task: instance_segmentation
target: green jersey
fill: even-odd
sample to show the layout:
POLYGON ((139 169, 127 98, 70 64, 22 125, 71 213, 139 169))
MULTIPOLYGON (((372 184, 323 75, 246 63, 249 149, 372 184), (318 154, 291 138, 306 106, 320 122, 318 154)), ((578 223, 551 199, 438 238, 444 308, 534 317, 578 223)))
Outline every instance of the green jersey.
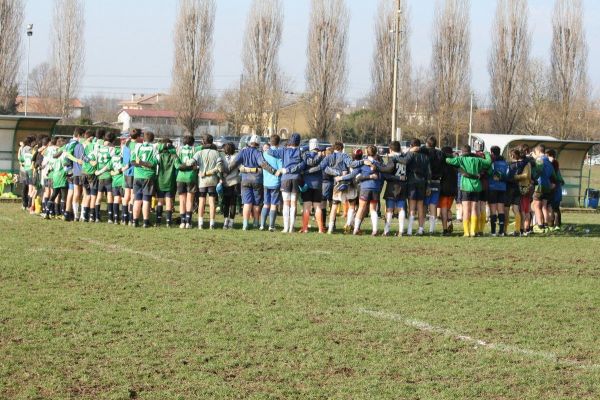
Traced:
POLYGON ((58 151, 63 153, 59 157, 54 159, 52 169, 52 173, 53 187, 54 189, 67 187, 67 171, 65 167, 67 160, 66 155, 66 151, 65 147, 61 147, 58 151))
POLYGON ((136 150, 132 157, 134 162, 142 162, 150 164, 153 167, 149 168, 144 166, 134 166, 134 179, 153 179, 156 175, 156 167, 158 164, 158 154, 153 144, 145 142, 138 146, 136 150))
MULTIPOLYGON (((179 149, 178 156, 178 166, 181 165, 191 166, 194 162, 194 156, 197 151, 195 146, 184 145, 179 149)), ((198 177, 196 170, 191 170, 187 171, 178 171, 176 181, 184 183, 191 183, 197 181, 198 177)))
POLYGON ((492 163, 490 154, 486 151, 485 155, 485 159, 472 155, 468 155, 450 158, 446 158, 447 164, 454 166, 460 169, 461 177, 460 187, 462 191, 469 192, 483 192, 483 186, 479 177, 480 174, 491 167, 492 163))
POLYGON ((122 158, 121 151, 120 147, 116 147, 112 156, 111 161, 111 167, 112 183, 113 187, 124 187, 125 185, 123 171, 124 166, 122 162, 122 158))
POLYGON ((112 148, 103 144, 99 144, 97 151, 97 160, 98 162, 97 167, 98 171, 103 171, 99 176, 99 180, 107 180, 111 179, 112 159, 112 148))
POLYGON ((19 161, 21 164, 24 171, 32 171, 33 165, 33 155, 31 147, 27 146, 26 146, 21 149, 21 151, 19 155, 19 161))
POLYGON ((162 192, 173 192, 175 191, 177 157, 176 151, 174 147, 167 148, 162 144, 158 144, 157 149, 159 154, 158 169, 158 190, 162 192))
POLYGON ((95 151, 95 146, 93 141, 89 141, 84 144, 84 161, 82 169, 83 173, 87 175, 94 175, 97 169, 97 165, 92 165, 92 162, 95 162, 97 159, 95 151))

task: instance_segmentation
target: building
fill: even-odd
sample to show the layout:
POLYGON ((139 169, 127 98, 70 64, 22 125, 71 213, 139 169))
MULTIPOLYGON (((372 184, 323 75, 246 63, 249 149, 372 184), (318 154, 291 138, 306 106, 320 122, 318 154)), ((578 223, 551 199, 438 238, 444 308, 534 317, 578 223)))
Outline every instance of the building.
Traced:
MULTIPOLYGON (((28 97, 27 102, 27 114, 33 116, 52 116, 59 115, 61 107, 59 103, 58 99, 52 98, 28 97)), ((70 102, 70 106, 69 119, 73 119, 76 120, 90 117, 90 109, 86 106, 78 99, 72 99, 70 102)), ((25 114, 25 97, 21 96, 17 96, 17 114, 25 114)))
MULTIPOLYGON (((122 109, 118 115, 118 122, 124 132, 136 128, 153 131, 157 137, 168 137, 173 138, 182 137, 185 132, 185 128, 179 125, 177 119, 177 112, 170 110, 148 109, 122 109)), ((205 112, 200 114, 200 125, 194 133, 194 137, 209 133, 214 136, 227 135, 229 132, 229 125, 224 114, 211 112, 205 112)))
POLYGON ((167 108, 168 95, 161 93, 156 93, 151 95, 137 94, 132 94, 131 99, 122 101, 118 104, 125 110, 156 110, 160 109, 167 108))
POLYGON ((279 112, 277 124, 278 128, 278 132, 283 139, 288 138, 291 134, 295 132, 307 137, 311 134, 310 125, 308 119, 308 115, 309 111, 307 102, 303 101, 297 101, 281 108, 279 112))

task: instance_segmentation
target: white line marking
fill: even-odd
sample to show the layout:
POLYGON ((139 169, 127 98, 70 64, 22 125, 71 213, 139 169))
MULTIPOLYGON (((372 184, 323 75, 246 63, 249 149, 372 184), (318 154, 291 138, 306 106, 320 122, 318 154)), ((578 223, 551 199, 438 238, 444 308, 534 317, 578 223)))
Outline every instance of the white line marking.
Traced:
POLYGON ((176 264, 182 266, 186 263, 173 259, 168 259, 152 253, 134 250, 127 247, 121 246, 114 244, 109 244, 91 239, 83 238, 85 239, 81 239, 86 242, 108 250, 123 252, 142 257, 145 257, 158 262, 169 264, 176 264))
POLYGON ((3 216, 0 216, 0 221, 10 222, 14 222, 14 220, 12 218, 3 216))
POLYGON ((535 358, 539 358, 549 362, 585 369, 599 369, 600 365, 561 358, 556 353, 521 348, 516 346, 497 343, 493 343, 471 337, 446 328, 434 326, 426 322, 421 321, 404 317, 398 314, 379 311, 370 310, 363 308, 358 308, 359 313, 366 314, 379 319, 383 319, 400 322, 405 325, 421 331, 437 334, 475 345, 475 348, 481 347, 506 353, 519 354, 535 358))

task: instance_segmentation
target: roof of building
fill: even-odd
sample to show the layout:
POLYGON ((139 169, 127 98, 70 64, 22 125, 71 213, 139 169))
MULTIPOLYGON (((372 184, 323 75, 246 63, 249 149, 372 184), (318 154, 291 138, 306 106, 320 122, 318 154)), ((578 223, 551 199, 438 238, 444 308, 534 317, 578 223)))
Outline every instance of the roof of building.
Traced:
MULTIPOLYGON (((132 117, 164 118, 177 118, 177 112, 172 110, 141 110, 123 109, 118 113, 126 113, 132 117)), ((199 116, 201 120, 222 121, 226 121, 225 115, 221 113, 211 112, 202 112, 199 116)))
POLYGON ((129 100, 124 100, 119 103, 121 105, 149 105, 158 104, 159 100, 167 97, 167 95, 162 93, 155 93, 147 96, 142 95, 137 97, 134 95, 134 98, 129 100))

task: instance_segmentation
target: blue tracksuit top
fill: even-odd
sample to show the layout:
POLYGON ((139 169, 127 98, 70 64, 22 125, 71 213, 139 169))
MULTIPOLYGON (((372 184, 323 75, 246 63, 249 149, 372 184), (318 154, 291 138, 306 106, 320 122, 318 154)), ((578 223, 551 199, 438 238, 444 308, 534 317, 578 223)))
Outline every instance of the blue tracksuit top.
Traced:
POLYGON ((492 175, 489 179, 489 190, 494 191, 507 191, 507 184, 505 180, 498 180, 494 179, 494 171, 508 178, 510 173, 508 164, 503 160, 497 160, 493 162, 491 167, 492 175))
POLYGON ((351 158, 345 153, 339 152, 335 152, 327 156, 323 159, 319 165, 318 169, 324 172, 323 179, 326 180, 332 181, 334 177, 343 175, 344 172, 348 172, 350 170, 350 166, 352 162, 351 158))
POLYGON ((281 178, 282 181, 297 179, 300 177, 300 172, 304 169, 305 165, 302 159, 302 155, 300 147, 287 147, 285 148, 279 148, 275 149, 273 148, 268 151, 268 154, 282 161, 283 169, 284 167, 287 171, 281 178))
MULTIPOLYGON (((255 147, 246 147, 240 151, 231 164, 229 169, 233 169, 241 165, 247 168, 262 168, 262 165, 265 161, 261 151, 255 147)), ((262 171, 255 173, 241 173, 242 183, 254 183, 263 184, 263 173, 262 171)))
MULTIPOLYGON (((280 189, 281 178, 276 176, 265 170, 263 170, 263 184, 266 188, 271 189, 280 189)), ((279 159, 272 156, 267 153, 269 152, 263 152, 263 157, 266 162, 274 168, 272 169, 278 170, 282 168, 282 161, 279 159)))
POLYGON ((537 184, 544 188, 551 188, 551 183, 550 179, 554 172, 554 168, 552 164, 547 156, 543 155, 537 161, 538 165, 540 161, 543 163, 542 168, 539 175, 537 179, 537 184))
MULTIPOLYGON (((360 186, 361 192, 366 191, 381 192, 382 184, 382 180, 381 173, 376 171, 372 171, 371 167, 363 164, 354 169, 350 174, 342 177, 342 181, 349 181, 355 178, 360 174, 361 176, 366 177, 375 174, 379 175, 377 179, 370 179, 361 181, 360 186)), ((376 161, 372 161, 373 165, 380 168, 381 164, 376 161)))
MULTIPOLYGON (((304 172, 304 181, 307 186, 311 189, 322 189, 323 172, 320 170, 313 172, 309 172, 308 170, 304 172)), ((303 156, 304 163, 306 164, 307 168, 311 168, 319 165, 324 158, 325 157, 320 156, 318 152, 312 151, 307 151, 303 156)))
POLYGON ((128 145, 126 145, 122 147, 122 161, 124 166, 130 165, 129 168, 125 170, 124 175, 127 176, 133 176, 134 171, 134 167, 130 164, 131 162, 131 150, 128 145))

